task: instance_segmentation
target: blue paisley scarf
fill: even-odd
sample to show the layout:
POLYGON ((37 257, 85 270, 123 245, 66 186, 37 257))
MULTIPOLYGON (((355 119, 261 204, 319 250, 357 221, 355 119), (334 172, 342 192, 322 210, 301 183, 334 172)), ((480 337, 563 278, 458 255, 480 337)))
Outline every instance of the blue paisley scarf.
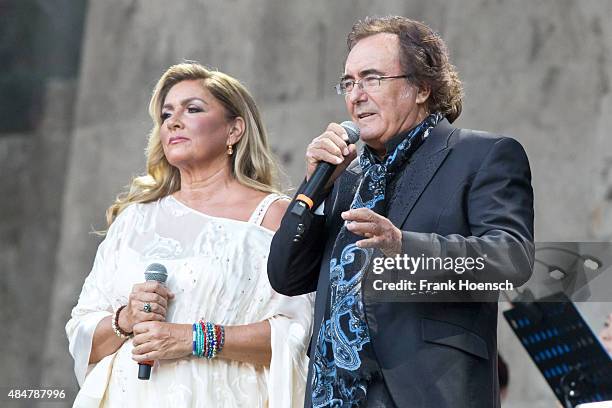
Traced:
MULTIPOLYGON (((361 286, 362 279, 368 268, 374 252, 372 248, 358 248, 354 243, 364 238, 348 231, 345 224, 341 229, 335 241, 330 260, 330 287, 327 306, 317 339, 313 363, 312 390, 312 399, 313 407, 361 407, 366 400, 368 384, 379 370, 372 353, 368 328, 363 305, 361 286)), ((404 166, 409 159, 443 117, 439 112, 430 115, 412 130, 396 148, 380 162, 372 151, 367 145, 359 158, 363 176, 350 208, 368 208, 379 214, 386 215, 386 186, 404 166)))

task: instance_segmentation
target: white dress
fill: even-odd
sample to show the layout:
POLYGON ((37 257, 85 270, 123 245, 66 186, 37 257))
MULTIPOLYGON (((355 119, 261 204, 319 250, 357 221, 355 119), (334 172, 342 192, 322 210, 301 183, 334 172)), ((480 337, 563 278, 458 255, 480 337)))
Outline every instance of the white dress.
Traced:
POLYGON ((307 367, 306 351, 312 328, 313 294, 289 297, 278 294, 271 288, 267 276, 266 265, 273 232, 260 225, 268 207, 280 196, 273 194, 264 199, 247 222, 205 215, 168 196, 153 203, 131 205, 122 212, 111 226, 104 241, 99 246, 92 270, 86 279, 78 301, 66 326, 70 351, 75 361, 75 373, 81 389, 73 406, 136 407, 259 407, 282 408, 303 406, 307 367), (148 265, 155 262, 165 265, 168 271, 167 287, 176 295, 167 308, 167 322, 192 323, 201 319, 224 325, 242 325, 266 320, 270 321, 272 358, 269 368, 217 358, 210 360, 191 356, 179 359, 157 361, 153 368, 150 381, 137 380, 138 363, 131 359, 132 341, 128 339, 117 352, 92 365, 88 365, 94 331, 99 321, 127 302, 133 285, 144 281, 144 271, 148 265))

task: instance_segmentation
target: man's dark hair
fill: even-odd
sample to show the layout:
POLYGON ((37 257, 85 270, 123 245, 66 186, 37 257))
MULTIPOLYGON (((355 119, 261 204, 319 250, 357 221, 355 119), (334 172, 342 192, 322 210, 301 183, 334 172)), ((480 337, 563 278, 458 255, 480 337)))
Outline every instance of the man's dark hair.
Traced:
POLYGON ((389 33, 398 35, 400 46, 400 63, 405 74, 410 75, 409 81, 420 87, 427 87, 431 90, 426 106, 428 112, 442 112, 451 123, 460 115, 462 108, 462 85, 455 67, 450 63, 447 48, 442 38, 429 27, 423 23, 399 16, 389 16, 385 17, 368 17, 355 23, 347 38, 348 52, 362 39, 380 33, 389 33))

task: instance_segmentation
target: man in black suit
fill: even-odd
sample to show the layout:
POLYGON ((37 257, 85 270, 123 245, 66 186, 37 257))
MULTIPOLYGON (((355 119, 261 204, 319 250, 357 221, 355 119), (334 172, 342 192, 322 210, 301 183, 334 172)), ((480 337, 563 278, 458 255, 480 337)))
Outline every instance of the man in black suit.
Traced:
POLYGON ((312 197, 314 211, 298 218, 290 206, 272 242, 267 272, 273 289, 290 296, 316 291, 315 322, 310 350, 309 384, 305 407, 467 407, 490 408, 499 406, 496 340, 497 314, 497 292, 456 290, 446 291, 417 287, 389 297, 374 289, 374 282, 407 280, 437 282, 465 280, 475 283, 509 282, 518 286, 529 278, 533 261, 533 198, 528 160, 521 145, 511 138, 450 126, 461 112, 462 86, 441 38, 426 25, 403 17, 368 18, 355 24, 348 38, 349 52, 337 91, 344 96, 348 112, 360 129, 364 148, 356 162, 356 146, 347 144, 347 134, 340 125, 333 123, 307 147, 307 180, 322 160, 338 166, 322 197, 312 197), (410 272, 391 261, 407 257, 448 261, 456 267, 434 266, 410 272), (484 258, 485 268, 465 268, 465 258, 484 258), (384 274, 373 273, 373 264, 386 266, 384 274), (494 297, 477 297, 486 292, 494 297), (293 239, 302 232, 303 239, 293 239))

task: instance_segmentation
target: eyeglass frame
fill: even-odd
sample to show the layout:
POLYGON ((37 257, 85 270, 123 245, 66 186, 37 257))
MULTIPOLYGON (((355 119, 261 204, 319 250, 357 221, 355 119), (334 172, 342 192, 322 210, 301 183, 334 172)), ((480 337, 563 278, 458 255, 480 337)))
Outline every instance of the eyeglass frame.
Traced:
POLYGON ((345 92, 342 91, 341 84, 346 79, 342 79, 338 84, 334 85, 334 89, 335 89, 338 95, 345 96, 350 94, 353 90, 356 85, 361 91, 368 92, 364 88, 363 81, 373 79, 378 79, 378 85, 372 88, 380 88, 380 81, 390 79, 409 78, 413 76, 409 74, 403 74, 405 75, 388 76, 368 75, 361 79, 356 81, 351 79, 350 80, 354 82, 350 91, 345 90, 345 92))

